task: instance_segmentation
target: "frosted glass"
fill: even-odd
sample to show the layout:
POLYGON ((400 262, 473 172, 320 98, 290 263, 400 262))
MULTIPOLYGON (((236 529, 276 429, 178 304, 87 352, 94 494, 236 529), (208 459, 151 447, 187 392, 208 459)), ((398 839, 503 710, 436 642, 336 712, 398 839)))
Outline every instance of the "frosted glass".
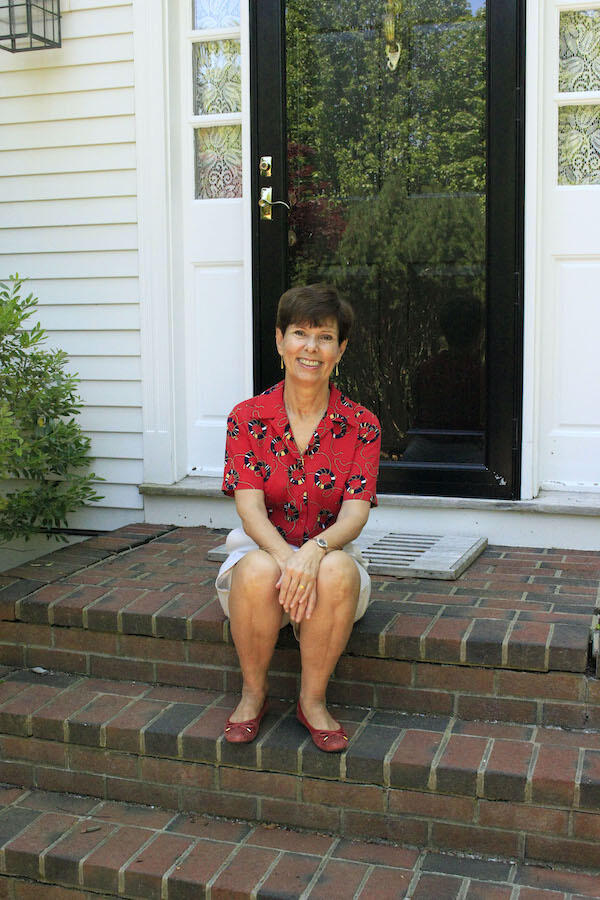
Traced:
POLYGON ((225 40, 199 43, 193 44, 194 111, 196 115, 240 112, 241 108, 241 61, 239 41, 225 40))
POLYGON ((241 125, 195 129, 195 140, 196 199, 242 197, 242 170, 241 125))
POLYGON ((193 28, 197 30, 203 30, 217 28, 232 28, 240 26, 240 0, 192 0, 193 10, 193 28))
POLYGON ((559 71, 559 90, 564 92, 600 90, 600 10, 576 10, 561 12, 560 19, 559 71))
POLYGON ((558 152, 558 184, 565 185, 600 184, 600 105, 580 105, 576 106, 564 106, 559 109, 558 152))

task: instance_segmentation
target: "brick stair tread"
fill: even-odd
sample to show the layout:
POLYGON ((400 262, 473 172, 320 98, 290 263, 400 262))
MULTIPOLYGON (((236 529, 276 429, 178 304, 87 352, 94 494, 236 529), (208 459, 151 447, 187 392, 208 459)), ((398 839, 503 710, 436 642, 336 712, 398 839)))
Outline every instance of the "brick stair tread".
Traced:
POLYGON ((419 898, 446 897, 487 898, 491 900, 508 900, 521 888, 521 897, 534 896, 543 900, 565 900, 569 897, 591 898, 600 896, 600 873, 562 868, 549 869, 508 860, 443 853, 394 844, 357 841, 325 834, 194 814, 181 814, 145 806, 88 799, 64 793, 52 793, 0 786, 0 877, 0 891, 9 877, 15 893, 2 893, 2 897, 27 898, 27 886, 33 881, 44 885, 48 900, 54 900, 53 884, 65 887, 55 897, 85 900, 94 896, 172 900, 193 900, 210 888, 216 896, 310 898, 338 897, 361 898, 390 896, 419 898))
MULTIPOLYGON (((373 601, 364 618, 355 627, 346 652, 351 656, 493 667, 527 671, 586 671, 600 569, 600 555, 556 553, 554 557, 544 551, 515 553, 491 547, 457 582, 443 583, 421 579, 373 579, 373 601)), ((219 644, 230 643, 227 625, 215 598, 214 581, 218 565, 207 560, 206 551, 223 539, 221 534, 205 529, 176 529, 156 525, 156 533, 114 535, 78 545, 84 568, 65 573, 65 563, 56 557, 67 550, 48 555, 39 570, 28 565, 8 575, 23 578, 0 588, 0 617, 33 624, 75 627, 91 632, 219 644), (85 563, 88 555, 108 552, 104 546, 114 550, 109 557, 85 563), (46 574, 48 564, 56 565, 61 577, 46 574), (48 578, 46 585, 31 578, 48 578)), ((295 646, 289 627, 283 631, 278 645, 283 649, 295 646)))
POLYGON ((209 766, 290 775, 310 779, 334 779, 345 784, 375 786, 379 793, 400 789, 596 812, 600 810, 600 732, 460 720, 453 717, 424 716, 354 707, 333 707, 336 715, 346 728, 351 739, 344 754, 325 754, 317 750, 295 717, 293 703, 272 700, 258 739, 249 745, 228 745, 221 734, 234 700, 231 695, 137 683, 114 682, 62 674, 39 675, 29 671, 16 671, 6 676, 0 686, 0 755, 8 772, 12 761, 26 763, 25 741, 34 742, 32 760, 43 780, 45 761, 67 770, 71 761, 57 745, 90 749, 78 755, 84 771, 115 781, 128 778, 142 758, 142 771, 147 780, 168 783, 185 776, 185 765, 205 776, 209 766), (128 756, 120 770, 116 760, 120 753, 128 756), (163 767, 151 761, 165 760, 163 767))

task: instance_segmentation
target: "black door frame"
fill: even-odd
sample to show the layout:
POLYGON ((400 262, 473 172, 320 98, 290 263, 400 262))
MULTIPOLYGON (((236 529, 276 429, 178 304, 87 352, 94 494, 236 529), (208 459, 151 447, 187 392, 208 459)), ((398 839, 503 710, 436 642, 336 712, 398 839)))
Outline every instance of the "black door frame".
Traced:
MULTIPOLYGON (((487 0, 488 96, 488 115, 487 318, 487 410, 486 465, 421 464, 383 461, 377 488, 386 493, 514 499, 520 498, 521 453, 523 315, 524 122, 525 0, 487 0)), ((251 98, 251 134, 254 354, 254 379, 256 393, 280 379, 279 362, 273 341, 277 300, 287 288, 287 217, 283 207, 275 207, 272 221, 264 222, 259 219, 258 199, 261 186, 273 186, 273 199, 287 199, 284 0, 250 0, 251 98), (267 182, 260 177, 258 162, 263 155, 273 156, 273 175, 267 182)))

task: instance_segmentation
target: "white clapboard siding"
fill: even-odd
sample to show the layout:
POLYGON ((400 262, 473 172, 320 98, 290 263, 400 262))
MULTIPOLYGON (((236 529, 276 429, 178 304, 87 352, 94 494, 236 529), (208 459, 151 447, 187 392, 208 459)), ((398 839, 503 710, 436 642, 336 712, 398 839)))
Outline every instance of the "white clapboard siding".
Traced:
MULTIPOLYGON (((82 200, 58 200, 2 203, 0 197, 0 220, 3 228, 24 228, 40 226, 51 227, 58 233, 58 226, 76 226, 96 224, 135 224, 137 220, 137 202, 135 197, 106 198, 102 197, 82 200)), ((82 151, 89 148, 81 148, 82 151)))
POLYGON ((124 330, 135 331, 139 330, 139 308, 137 304, 112 304, 107 307, 99 306, 70 304, 67 308, 61 305, 47 305, 38 309, 38 313, 31 319, 37 319, 46 330, 72 330, 76 331, 101 329, 106 330, 124 330))
POLYGON ((74 92, 67 94, 45 94, 40 96, 34 95, 17 98, 8 98, 3 101, 3 123, 12 125, 29 122, 43 123, 57 120, 94 118, 106 115, 128 115, 134 113, 134 96, 131 87, 105 90, 74 92))
POLYGON ((143 452, 142 435, 137 433, 113 433, 95 432, 88 429, 86 433, 91 442, 91 453, 93 457, 99 457, 117 459, 133 459, 141 460, 143 452))
POLYGON ((102 407, 107 406, 141 408, 141 383, 134 381, 105 381, 101 380, 89 381, 81 379, 78 384, 78 394, 87 407, 102 407))
POLYGON ((112 116, 105 117, 55 121, 46 122, 41 127, 39 123, 24 123, 18 128, 0 123, 0 150, 7 150, 25 148, 41 148, 96 145, 135 141, 135 123, 132 116, 112 116))
POLYGON ((137 227, 133 225, 94 225, 92 226, 66 226, 59 228, 45 226, 41 228, 27 228, 7 230, 0 227, 0 243, 3 254, 23 254, 94 251, 125 250, 137 250, 138 244, 137 227))
POLYGON ((6 201, 50 200, 59 198, 133 195, 136 191, 136 178, 134 170, 115 170, 89 173, 78 172, 63 174, 36 175, 0 178, 0 196, 6 201))
POLYGON ((23 290, 39 298, 37 318, 48 333, 47 348, 60 348, 69 354, 68 371, 77 372, 83 408, 77 420, 91 440, 93 471, 107 480, 97 485, 102 501, 71 516, 70 527, 109 529, 143 519, 143 500, 138 490, 143 468, 137 213, 137 161, 134 100, 133 21, 131 0, 67 0, 62 19, 62 48, 0 57, 0 279, 16 272, 27 279, 23 290))
POLYGON ((109 169, 133 169, 136 163, 134 143, 120 143, 98 145, 94 144, 84 147, 64 147, 23 150, 7 150, 0 152, 0 173, 5 176, 67 173, 75 171, 86 172, 103 171, 109 169))
MULTIPOLYGON (((95 475, 105 479, 106 484, 119 484, 136 485, 141 483, 143 479, 143 464, 141 460, 94 457, 91 468, 95 475)), ((99 493, 103 493, 103 487, 101 483, 97 489, 99 493)))
MULTIPOLYGON (((78 73, 77 89, 81 91, 111 88, 130 87, 134 85, 133 64, 128 61, 82 66, 78 73)), ((40 74, 36 68, 27 71, 7 72, 2 73, 2 90, 5 97, 21 97, 40 94, 40 74)), ((45 69, 43 75, 44 91, 49 94, 70 93, 74 88, 72 71, 68 68, 45 69)))
POLYGON ((47 343, 49 347, 64 349, 70 355, 81 355, 102 357, 109 356, 140 356, 140 340, 139 333, 135 331, 91 331, 73 331, 49 332, 47 343))
MULTIPOLYGON (((18 53, 9 59, 5 59, 6 54, 0 59, 0 74, 4 71, 25 70, 33 68, 41 69, 83 66, 90 64, 129 61, 133 60, 133 36, 129 34, 117 34, 109 36, 103 35, 89 37, 85 39, 66 40, 60 49, 37 51, 33 53, 18 53), (35 55, 35 61, 30 58, 35 55)), ((39 93, 43 93, 43 82, 41 82, 39 93)))
POLYGON ((138 272, 137 251, 111 251, 107 253, 78 251, 75 250, 71 253, 28 253, 4 255, 0 253, 0 272, 4 278, 15 272, 22 274, 35 274, 39 277, 64 277, 70 274, 81 277, 88 275, 92 277, 102 275, 110 265, 110 271, 119 276, 135 276, 138 272))
POLYGON ((84 407, 79 415, 78 420, 85 431, 141 433, 142 427, 142 418, 141 409, 128 407, 84 407))
POLYGON ((90 357, 70 356, 65 370, 77 375, 83 381, 141 381, 141 360, 137 357, 90 357))

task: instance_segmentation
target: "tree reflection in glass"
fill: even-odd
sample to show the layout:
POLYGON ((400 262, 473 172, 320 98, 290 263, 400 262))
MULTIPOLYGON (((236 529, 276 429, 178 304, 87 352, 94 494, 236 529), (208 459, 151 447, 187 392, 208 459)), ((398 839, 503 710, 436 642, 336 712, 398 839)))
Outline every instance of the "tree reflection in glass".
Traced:
POLYGON ((291 284, 320 280, 333 281, 356 307, 358 326, 343 361, 339 387, 378 413, 383 424, 383 458, 417 464, 484 462, 485 399, 486 193, 486 5, 460 0, 394 0, 395 36, 402 53, 395 72, 387 68, 383 22, 388 0, 288 0, 286 7, 288 152, 290 212, 289 223, 289 275, 291 284))

